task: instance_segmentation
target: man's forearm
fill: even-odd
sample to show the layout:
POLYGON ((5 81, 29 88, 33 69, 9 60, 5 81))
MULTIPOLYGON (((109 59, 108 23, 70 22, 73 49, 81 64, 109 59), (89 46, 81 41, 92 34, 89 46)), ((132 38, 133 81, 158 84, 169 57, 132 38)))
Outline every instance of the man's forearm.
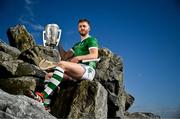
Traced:
POLYGON ((98 57, 98 49, 90 49, 89 51, 90 53, 86 55, 79 56, 77 57, 79 61, 93 59, 97 59, 98 57))
POLYGON ((61 44, 60 44, 58 48, 60 55, 62 59, 60 60, 67 60, 73 56, 73 54, 71 50, 65 51, 61 44))
POLYGON ((98 55, 94 54, 86 54, 88 55, 77 56, 77 57, 79 61, 93 59, 97 59, 98 57, 98 55))

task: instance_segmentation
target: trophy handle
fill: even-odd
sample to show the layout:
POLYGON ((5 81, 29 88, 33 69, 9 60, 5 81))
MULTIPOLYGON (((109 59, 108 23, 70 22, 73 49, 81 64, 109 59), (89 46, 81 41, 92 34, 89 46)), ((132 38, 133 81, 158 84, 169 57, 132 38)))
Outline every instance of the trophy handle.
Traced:
POLYGON ((43 45, 45 46, 46 41, 44 37, 45 35, 45 31, 43 31, 43 45))
POLYGON ((62 30, 60 29, 57 31, 59 32, 59 36, 58 37, 56 46, 58 46, 58 45, 60 41, 61 34, 62 30))

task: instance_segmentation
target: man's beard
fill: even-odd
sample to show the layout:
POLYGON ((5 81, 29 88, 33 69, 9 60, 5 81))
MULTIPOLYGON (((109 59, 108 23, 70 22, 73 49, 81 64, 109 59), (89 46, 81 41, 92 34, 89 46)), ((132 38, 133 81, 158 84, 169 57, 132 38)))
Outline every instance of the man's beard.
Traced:
POLYGON ((83 31, 79 31, 80 35, 84 37, 85 36, 89 33, 86 31, 81 32, 83 31))
POLYGON ((84 37, 85 36, 87 35, 83 33, 80 33, 80 35, 84 37))

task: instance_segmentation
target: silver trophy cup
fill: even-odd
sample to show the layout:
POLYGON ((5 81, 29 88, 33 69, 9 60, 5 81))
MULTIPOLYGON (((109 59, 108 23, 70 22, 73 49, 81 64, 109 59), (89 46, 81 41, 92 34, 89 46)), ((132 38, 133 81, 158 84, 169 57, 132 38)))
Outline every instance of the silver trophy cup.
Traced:
POLYGON ((57 24, 47 24, 44 31, 43 32, 43 45, 46 46, 54 48, 56 45, 57 47, 60 41, 61 34, 61 30, 57 24))

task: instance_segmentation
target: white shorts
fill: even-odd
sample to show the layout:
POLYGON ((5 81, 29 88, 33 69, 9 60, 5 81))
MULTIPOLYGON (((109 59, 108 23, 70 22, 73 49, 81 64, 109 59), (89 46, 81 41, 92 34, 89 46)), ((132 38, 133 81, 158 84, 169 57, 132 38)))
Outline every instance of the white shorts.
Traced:
POLYGON ((85 71, 82 77, 80 78, 83 79, 92 81, 94 78, 95 74, 95 70, 91 67, 87 65, 83 64, 79 64, 85 69, 85 71))

